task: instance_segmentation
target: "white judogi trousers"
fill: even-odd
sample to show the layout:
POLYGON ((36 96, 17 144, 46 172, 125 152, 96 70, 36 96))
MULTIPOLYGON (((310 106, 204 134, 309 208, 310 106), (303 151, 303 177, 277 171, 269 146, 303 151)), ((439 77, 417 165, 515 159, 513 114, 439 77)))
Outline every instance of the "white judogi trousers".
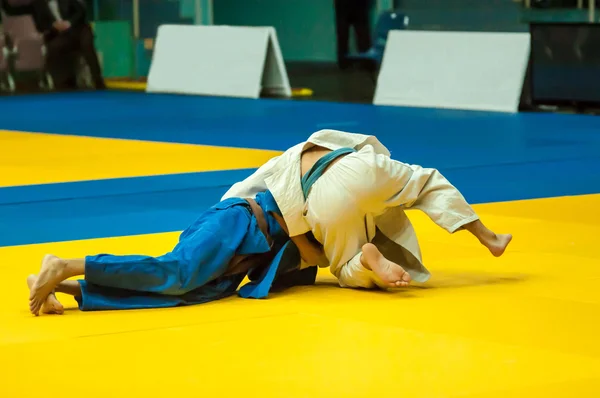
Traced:
MULTIPOLYGON (((395 209, 413 208, 422 210, 438 225, 452 234, 466 224, 479 219, 458 190, 436 170, 402 163, 382 154, 377 154, 372 146, 368 145, 361 148, 358 152, 347 155, 334 164, 315 182, 308 196, 305 217, 316 239, 322 243, 332 272, 339 280, 341 286, 371 288, 376 285, 384 287, 382 283, 373 272, 363 267, 360 261, 361 249, 364 244, 373 241, 377 232, 378 218, 386 213, 395 209)), ((417 280, 422 278, 417 272, 412 275, 417 280)), ((411 273, 410 265, 406 270, 411 273)))

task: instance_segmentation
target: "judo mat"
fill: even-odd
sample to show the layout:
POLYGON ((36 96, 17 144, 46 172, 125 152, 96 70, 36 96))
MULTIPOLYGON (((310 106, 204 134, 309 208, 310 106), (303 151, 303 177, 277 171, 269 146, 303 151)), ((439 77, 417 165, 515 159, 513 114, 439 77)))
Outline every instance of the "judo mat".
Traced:
POLYGON ((598 397, 600 393, 600 253, 600 117, 550 114, 503 114, 275 100, 244 100, 108 92, 0 98, 0 268, 3 284, 0 294, 0 398, 24 398, 44 396, 77 397, 247 396, 256 397, 567 397, 598 397), (341 289, 326 269, 319 273, 316 286, 294 288, 259 301, 232 298, 197 306, 155 310, 80 313, 73 299, 58 295, 67 309, 63 316, 31 316, 28 311, 26 275, 37 272, 44 253, 74 258, 98 252, 160 254, 172 248, 180 231, 204 209, 215 203, 230 185, 250 174, 254 168, 322 127, 377 135, 398 160, 438 168, 462 191, 491 229, 515 234, 506 255, 494 259, 468 233, 447 234, 419 212, 408 211, 421 241, 424 259, 433 276, 429 282, 390 292, 341 289))

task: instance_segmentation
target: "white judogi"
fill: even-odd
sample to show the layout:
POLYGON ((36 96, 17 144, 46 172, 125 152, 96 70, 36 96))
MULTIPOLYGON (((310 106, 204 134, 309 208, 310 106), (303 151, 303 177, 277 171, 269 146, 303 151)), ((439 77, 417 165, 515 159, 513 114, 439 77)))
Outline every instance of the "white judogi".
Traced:
POLYGON ((330 266, 330 270, 338 279, 341 286, 370 288, 383 285, 373 272, 363 267, 360 261, 362 244, 373 242, 387 258, 401 265, 415 281, 424 282, 431 276, 422 263, 420 248, 413 226, 404 212, 405 207, 423 210, 437 224, 451 233, 479 218, 459 191, 453 186, 436 170, 414 165, 408 165, 391 159, 388 149, 380 143, 376 137, 331 130, 321 130, 310 136, 308 141, 295 146, 269 161, 246 179, 233 185, 222 199, 233 197, 254 197, 259 191, 270 190, 278 204, 289 229, 290 237, 312 231, 316 239, 322 243, 329 264, 318 264, 322 267, 330 266), (303 151, 316 145, 333 150, 346 147, 354 148, 358 151, 345 156, 331 166, 314 184, 305 203, 301 185, 301 155, 303 151))

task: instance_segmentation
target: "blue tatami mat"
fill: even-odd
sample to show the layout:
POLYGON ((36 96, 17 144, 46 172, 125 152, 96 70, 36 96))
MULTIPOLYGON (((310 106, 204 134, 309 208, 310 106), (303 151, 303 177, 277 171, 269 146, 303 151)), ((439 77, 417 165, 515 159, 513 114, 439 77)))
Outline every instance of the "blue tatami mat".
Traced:
MULTIPOLYGON (((406 162, 440 169, 465 195, 470 202, 479 203, 594 193, 600 192, 600 118, 591 116, 548 114, 513 114, 385 107, 366 105, 276 100, 252 100, 108 92, 98 93, 64 94, 0 98, 0 129, 130 139, 283 150, 304 140, 314 131, 326 128, 376 135, 391 151, 394 158, 406 162)), ((248 175, 252 170, 237 170, 121 179, 0 189, 0 246, 181 230, 203 210, 217 202, 228 186, 248 175)))
MULTIPOLYGON (((5 246, 93 238, 182 230, 204 210, 216 203, 235 180, 240 180, 249 174, 250 170, 186 174, 180 175, 116 179, 112 180, 18 187, 0 189, 0 198, 6 190, 11 192, 4 204, 0 206, 0 231, 7 231, 0 235, 0 246, 5 246), (215 181, 222 172, 224 184, 202 185, 215 181), (26 203, 28 197, 36 199, 26 203)), ((510 165, 474 168, 441 169, 448 179, 460 189, 470 203, 482 203, 580 194, 597 193, 600 186, 600 174, 595 160, 583 160, 528 164, 524 173, 522 165, 510 165)))

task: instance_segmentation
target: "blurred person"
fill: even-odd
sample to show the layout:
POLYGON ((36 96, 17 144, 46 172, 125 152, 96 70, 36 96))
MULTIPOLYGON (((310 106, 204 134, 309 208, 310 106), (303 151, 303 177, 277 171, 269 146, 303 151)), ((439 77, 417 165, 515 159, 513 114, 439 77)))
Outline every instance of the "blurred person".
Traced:
POLYGON ((47 57, 48 67, 59 87, 76 88, 76 64, 77 56, 81 55, 89 67, 96 89, 106 89, 94 43, 94 35, 91 27, 87 19, 86 7, 82 0, 33 0, 31 7, 31 12, 37 28, 44 36, 47 47, 47 57))
POLYGON ((355 40, 358 52, 367 52, 371 46, 371 31, 369 19, 369 14, 372 4, 372 0, 335 0, 336 27, 337 35, 337 58, 338 66, 343 69, 349 66, 349 62, 346 57, 349 51, 349 47, 350 29, 353 28, 355 33, 355 40))

